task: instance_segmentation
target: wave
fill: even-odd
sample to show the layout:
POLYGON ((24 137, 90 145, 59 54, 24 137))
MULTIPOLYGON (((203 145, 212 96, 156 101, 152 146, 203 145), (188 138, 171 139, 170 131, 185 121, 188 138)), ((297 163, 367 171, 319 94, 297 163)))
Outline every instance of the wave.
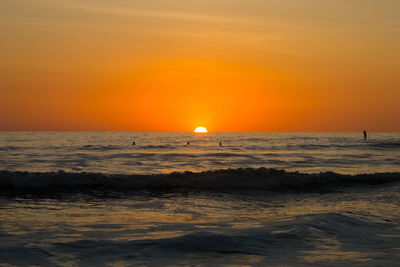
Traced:
POLYGON ((90 150, 97 151, 114 150, 121 149, 120 147, 113 145, 85 145, 76 149, 79 150, 83 150, 92 151, 90 150))
MULTIPOLYGON (((183 234, 165 238, 159 238, 155 235, 144 239, 136 239, 120 238, 116 239, 106 238, 135 233, 134 231, 113 231, 106 234, 94 232, 66 242, 54 241, 64 232, 57 229, 47 229, 24 235, 19 233, 3 233, 4 240, 16 240, 16 242, 6 242, 0 249, 2 253, 2 263, 7 263, 11 266, 27 266, 32 263, 41 266, 54 266, 53 258, 71 255, 65 260, 78 259, 76 265, 101 266, 113 265, 117 262, 129 259, 130 264, 135 259, 133 266, 139 265, 144 262, 148 265, 165 266, 167 261, 172 266, 186 266, 188 261, 181 262, 189 255, 191 266, 203 266, 234 265, 240 258, 235 256, 246 255, 247 260, 255 257, 261 260, 256 266, 270 266, 272 262, 284 262, 283 266, 305 266, 310 265, 325 266, 333 266, 348 265, 356 263, 356 266, 372 266, 395 266, 398 261, 398 244, 396 236, 397 224, 389 221, 383 221, 370 215, 362 216, 346 213, 342 214, 334 213, 323 213, 321 214, 308 214, 277 222, 261 222, 259 227, 249 228, 239 228, 224 232, 210 231, 189 231, 190 227, 182 227, 182 224, 169 224, 168 229, 175 227, 182 229, 183 234), (35 246, 27 246, 21 240, 30 240, 39 234, 45 235, 45 241, 53 240, 46 245, 42 242, 35 246), (97 233, 98 238, 93 238, 93 233, 97 233), (217 259, 222 264, 214 264, 217 259)), ((150 232, 155 229, 145 229, 150 232)))
POLYGON ((278 191, 293 190, 310 191, 320 189, 332 189, 336 187, 363 185, 371 185, 400 182, 400 173, 385 173, 346 175, 330 172, 310 174, 295 172, 288 172, 283 170, 262 168, 240 168, 236 169, 215 170, 196 173, 190 172, 175 172, 168 174, 143 175, 135 174, 131 175, 94 173, 77 173, 60 171, 56 172, 44 172, 0 171, 0 191, 11 189, 46 189, 51 188, 63 190, 85 190, 89 189, 104 190, 166 190, 177 189, 200 190, 267 190, 278 191))
POLYGON ((368 144, 370 148, 381 149, 400 149, 400 142, 394 141, 392 142, 376 142, 370 143, 368 144))
POLYGON ((22 150, 32 148, 30 147, 13 146, 0 146, 0 151, 7 151, 22 150))
POLYGON ((170 145, 146 145, 142 146, 137 146, 141 149, 176 149, 176 146, 170 145))
POLYGON ((83 145, 85 146, 78 147, 77 150, 90 151, 99 151, 114 150, 133 149, 133 148, 141 150, 150 150, 155 149, 159 150, 164 149, 175 149, 178 147, 171 145, 153 145, 135 146, 129 145, 124 146, 110 145, 83 145))

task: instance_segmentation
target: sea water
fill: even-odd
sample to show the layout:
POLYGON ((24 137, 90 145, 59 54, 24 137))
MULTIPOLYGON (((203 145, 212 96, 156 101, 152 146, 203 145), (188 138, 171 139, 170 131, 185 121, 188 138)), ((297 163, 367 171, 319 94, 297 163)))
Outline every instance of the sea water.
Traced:
POLYGON ((0 138, 0 266, 303 266, 333 266, 340 265, 379 266, 399 266, 400 255, 400 133, 370 133, 366 141, 360 133, 213 133, 203 134, 185 133, 1 132, 0 138))
POLYGON ((229 168, 262 167, 275 168, 310 173, 332 171, 345 174, 385 172, 400 172, 400 133, 370 133, 367 142, 360 133, 222 133, 195 134, 191 133, 147 133, 111 132, 107 133, 81 132, 0 132, 0 169, 14 171, 46 172, 62 170, 66 172, 98 172, 110 174, 148 174, 169 173, 175 171, 190 171, 194 172, 229 168))

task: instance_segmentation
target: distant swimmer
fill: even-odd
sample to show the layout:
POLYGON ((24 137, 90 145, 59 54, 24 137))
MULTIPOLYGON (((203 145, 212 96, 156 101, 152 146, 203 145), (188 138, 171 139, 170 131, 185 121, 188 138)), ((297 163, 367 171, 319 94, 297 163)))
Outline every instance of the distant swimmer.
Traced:
POLYGON ((190 145, 190 142, 188 140, 187 145, 190 145))
POLYGON ((366 142, 367 140, 367 134, 366 130, 363 131, 364 139, 366 142))
POLYGON ((222 142, 219 142, 219 146, 222 146, 222 142))
POLYGON ((136 144, 135 140, 132 144, 132 145, 136 145, 136 144))

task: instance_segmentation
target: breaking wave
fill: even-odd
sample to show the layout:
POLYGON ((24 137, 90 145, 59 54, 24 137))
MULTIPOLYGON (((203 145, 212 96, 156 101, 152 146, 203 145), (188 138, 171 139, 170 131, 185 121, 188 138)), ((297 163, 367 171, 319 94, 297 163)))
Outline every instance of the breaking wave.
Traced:
POLYGON ((200 190, 270 190, 275 191, 296 190, 307 191, 319 189, 330 189, 345 186, 370 185, 400 182, 400 173, 384 173, 349 175, 338 174, 333 172, 317 173, 313 174, 294 172, 288 172, 283 170, 262 168, 240 168, 238 169, 215 170, 196 173, 190 172, 175 172, 168 174, 142 175, 135 174, 131 175, 119 174, 87 173, 77 173, 60 171, 56 172, 44 172, 0 171, 0 191, 11 189, 39 189, 58 188, 62 190, 83 190, 87 189, 106 190, 164 190, 177 189, 200 190))

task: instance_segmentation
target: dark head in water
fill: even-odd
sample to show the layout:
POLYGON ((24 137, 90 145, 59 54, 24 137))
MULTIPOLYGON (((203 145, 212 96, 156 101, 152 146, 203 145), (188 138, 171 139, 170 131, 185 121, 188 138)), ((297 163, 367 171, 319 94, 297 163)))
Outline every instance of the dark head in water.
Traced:
POLYGON ((135 140, 132 144, 132 145, 136 145, 136 144, 135 140))
POLYGON ((188 140, 187 145, 190 145, 190 142, 188 140))
POLYGON ((363 132, 364 138, 364 140, 367 140, 367 133, 365 129, 363 132))
POLYGON ((222 146, 222 142, 219 142, 219 146, 222 146))

